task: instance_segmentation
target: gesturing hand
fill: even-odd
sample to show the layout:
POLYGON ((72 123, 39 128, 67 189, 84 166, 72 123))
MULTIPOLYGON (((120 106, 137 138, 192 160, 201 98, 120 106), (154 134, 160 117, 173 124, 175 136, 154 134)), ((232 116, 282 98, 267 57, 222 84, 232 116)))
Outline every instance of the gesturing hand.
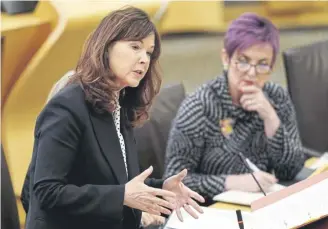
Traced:
POLYGON ((172 192, 160 189, 153 188, 148 186, 144 184, 145 179, 152 173, 153 167, 151 166, 141 174, 137 176, 126 184, 125 186, 124 205, 129 206, 127 207, 138 209, 144 212, 148 212, 148 213, 156 215, 160 215, 161 213, 166 214, 171 214, 170 209, 175 210, 175 205, 166 200, 171 198, 175 198, 177 196, 172 192), (161 196, 166 199, 162 199, 156 196, 161 196))
POLYGON ((203 211, 200 206, 199 206, 195 200, 197 200, 200 202, 205 202, 204 198, 197 193, 191 190, 182 183, 182 181, 187 174, 187 169, 185 169, 178 174, 170 177, 165 180, 163 185, 163 189, 166 190, 170 191, 176 194, 176 214, 180 221, 183 221, 183 219, 180 208, 182 207, 193 217, 198 219, 198 215, 194 212, 190 206, 192 206, 197 212, 202 213, 203 213, 203 211))
POLYGON ((141 224, 143 227, 147 227, 151 225, 161 225, 165 223, 165 218, 161 216, 155 215, 150 214, 145 212, 142 212, 141 223, 141 224))

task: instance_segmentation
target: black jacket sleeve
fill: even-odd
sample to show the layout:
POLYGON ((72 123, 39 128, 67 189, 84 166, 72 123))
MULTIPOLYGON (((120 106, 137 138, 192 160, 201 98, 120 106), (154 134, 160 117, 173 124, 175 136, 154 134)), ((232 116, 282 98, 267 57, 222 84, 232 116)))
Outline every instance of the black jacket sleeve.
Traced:
POLYGON ((61 98, 61 100, 54 99, 47 105, 37 121, 35 137, 36 142, 34 151, 37 155, 36 157, 34 178, 33 191, 40 204, 42 209, 63 211, 69 215, 90 216, 116 220, 121 220, 123 212, 123 205, 125 185, 88 185, 78 186, 69 183, 67 178, 70 171, 79 151, 79 145, 82 138, 84 123, 77 110, 72 108, 73 105, 61 98))

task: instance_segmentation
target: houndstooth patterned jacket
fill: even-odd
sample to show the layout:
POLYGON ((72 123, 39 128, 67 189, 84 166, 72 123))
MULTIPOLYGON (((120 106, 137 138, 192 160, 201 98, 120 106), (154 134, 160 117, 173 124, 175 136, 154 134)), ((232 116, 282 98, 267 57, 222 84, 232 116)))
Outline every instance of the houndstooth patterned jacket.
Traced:
POLYGON ((301 143, 298 131, 294 108, 286 90, 275 83, 267 82, 264 87, 263 91, 276 111, 281 121, 281 125, 271 139, 267 138, 264 132, 264 125, 257 112, 248 112, 232 104, 232 100, 230 95, 226 76, 221 76, 205 84, 184 100, 173 123, 169 138, 166 152, 165 177, 173 175, 185 168, 189 169, 188 174, 184 181, 185 185, 206 197, 211 198, 225 190, 225 180, 228 174, 241 174, 250 172, 241 161, 236 153, 241 152, 263 171, 274 172, 276 177, 281 180, 292 180, 304 165, 304 156, 301 150, 301 143), (227 134, 221 125, 224 120, 231 120, 231 126, 232 132, 227 134))

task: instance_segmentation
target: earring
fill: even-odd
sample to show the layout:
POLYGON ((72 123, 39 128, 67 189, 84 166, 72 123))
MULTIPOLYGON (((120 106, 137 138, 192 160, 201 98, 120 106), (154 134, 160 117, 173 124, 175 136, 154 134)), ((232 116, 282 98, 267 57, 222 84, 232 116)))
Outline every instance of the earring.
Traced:
POLYGON ((225 63, 224 65, 223 63, 223 67, 224 71, 227 71, 229 66, 227 66, 229 65, 225 63))

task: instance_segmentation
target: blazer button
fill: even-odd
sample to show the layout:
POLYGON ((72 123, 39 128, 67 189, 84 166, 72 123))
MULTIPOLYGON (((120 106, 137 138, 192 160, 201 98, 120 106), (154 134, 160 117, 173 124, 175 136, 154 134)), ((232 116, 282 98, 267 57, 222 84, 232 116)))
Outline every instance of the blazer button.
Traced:
POLYGON ((123 222, 124 218, 123 216, 121 219, 121 222, 123 222))

